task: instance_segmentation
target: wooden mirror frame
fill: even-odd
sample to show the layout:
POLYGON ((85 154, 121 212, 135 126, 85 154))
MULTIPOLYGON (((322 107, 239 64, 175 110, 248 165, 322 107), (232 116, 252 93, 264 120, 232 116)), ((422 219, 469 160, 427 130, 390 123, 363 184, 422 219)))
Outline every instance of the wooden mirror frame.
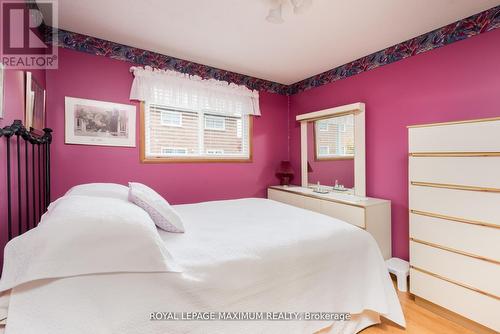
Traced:
POLYGON ((307 170, 308 156, 308 143, 307 126, 308 122, 313 122, 322 119, 341 116, 350 114, 354 114, 354 143, 355 147, 354 166, 354 194, 358 196, 366 196, 365 145, 365 103, 358 102, 351 104, 299 115, 295 119, 301 123, 301 183, 302 187, 308 187, 308 174, 307 170))

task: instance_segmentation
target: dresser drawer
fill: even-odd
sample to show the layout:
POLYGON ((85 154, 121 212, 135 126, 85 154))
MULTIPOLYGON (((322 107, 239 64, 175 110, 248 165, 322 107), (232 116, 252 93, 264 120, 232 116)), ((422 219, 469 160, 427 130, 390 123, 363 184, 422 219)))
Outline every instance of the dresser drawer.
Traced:
POLYGON ((317 212, 321 211, 320 210, 320 205, 319 200, 305 196, 284 191, 276 190, 272 189, 268 189, 268 198, 277 201, 288 204, 305 209, 317 212))
POLYGON ((409 153, 424 152, 500 152, 500 131, 498 131, 500 124, 500 120, 494 121, 442 125, 440 126, 416 127, 409 129, 409 153))
POLYGON ((445 184, 472 186, 487 188, 493 188, 500 189, 500 157, 409 157, 409 176, 411 181, 445 184))
POLYGON ((483 222, 496 225, 500 225, 500 193, 461 190, 410 185, 410 192, 409 205, 411 210, 415 210, 427 212, 475 221, 483 222))
POLYGON ((410 215, 410 237, 416 239, 421 240, 440 245, 467 253, 473 254, 497 261, 500 261, 500 229, 475 225, 438 218, 412 213, 410 215))
POLYGON ((500 265, 479 259, 430 246, 413 241, 410 241, 410 262, 412 266, 431 272, 454 281, 490 294, 500 297, 500 265))
POLYGON ((341 204, 335 202, 320 200, 320 212, 324 214, 344 221, 362 228, 365 228, 365 209, 363 208, 349 205, 341 204))
POLYGON ((500 310, 500 301, 496 299, 427 274, 411 268, 410 273, 410 291, 414 294, 472 320, 500 332, 500 318, 497 311, 500 310))

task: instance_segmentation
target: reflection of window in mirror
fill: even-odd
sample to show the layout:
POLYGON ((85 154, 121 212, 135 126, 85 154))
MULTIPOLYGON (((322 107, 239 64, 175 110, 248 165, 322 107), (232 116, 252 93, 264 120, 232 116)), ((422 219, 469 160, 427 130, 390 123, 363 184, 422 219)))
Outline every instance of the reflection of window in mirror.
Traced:
POLYGON ((317 119, 314 123, 315 156, 316 160, 354 159, 354 115, 350 114, 341 116, 318 120, 317 119))

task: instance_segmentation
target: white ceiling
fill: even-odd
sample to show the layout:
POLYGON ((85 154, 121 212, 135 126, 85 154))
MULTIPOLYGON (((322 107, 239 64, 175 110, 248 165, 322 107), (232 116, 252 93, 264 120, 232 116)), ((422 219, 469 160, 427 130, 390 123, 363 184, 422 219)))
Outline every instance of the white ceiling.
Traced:
POLYGON ((285 84, 290 84, 338 66, 500 4, 500 0, 314 0, 311 8, 303 15, 294 15, 290 5, 285 6, 283 14, 285 22, 280 25, 269 23, 264 19, 274 0, 59 0, 59 28, 88 35, 244 74, 285 84))

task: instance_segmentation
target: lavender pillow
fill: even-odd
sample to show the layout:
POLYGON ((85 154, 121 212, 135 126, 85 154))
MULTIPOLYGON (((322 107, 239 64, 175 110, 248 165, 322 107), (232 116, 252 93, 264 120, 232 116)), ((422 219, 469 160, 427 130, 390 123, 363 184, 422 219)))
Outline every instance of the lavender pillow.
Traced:
POLYGON ((151 188, 141 183, 129 182, 129 188, 128 197, 129 201, 144 209, 150 216, 155 223, 157 227, 168 232, 184 233, 184 227, 181 219, 178 214, 164 198, 151 188))

